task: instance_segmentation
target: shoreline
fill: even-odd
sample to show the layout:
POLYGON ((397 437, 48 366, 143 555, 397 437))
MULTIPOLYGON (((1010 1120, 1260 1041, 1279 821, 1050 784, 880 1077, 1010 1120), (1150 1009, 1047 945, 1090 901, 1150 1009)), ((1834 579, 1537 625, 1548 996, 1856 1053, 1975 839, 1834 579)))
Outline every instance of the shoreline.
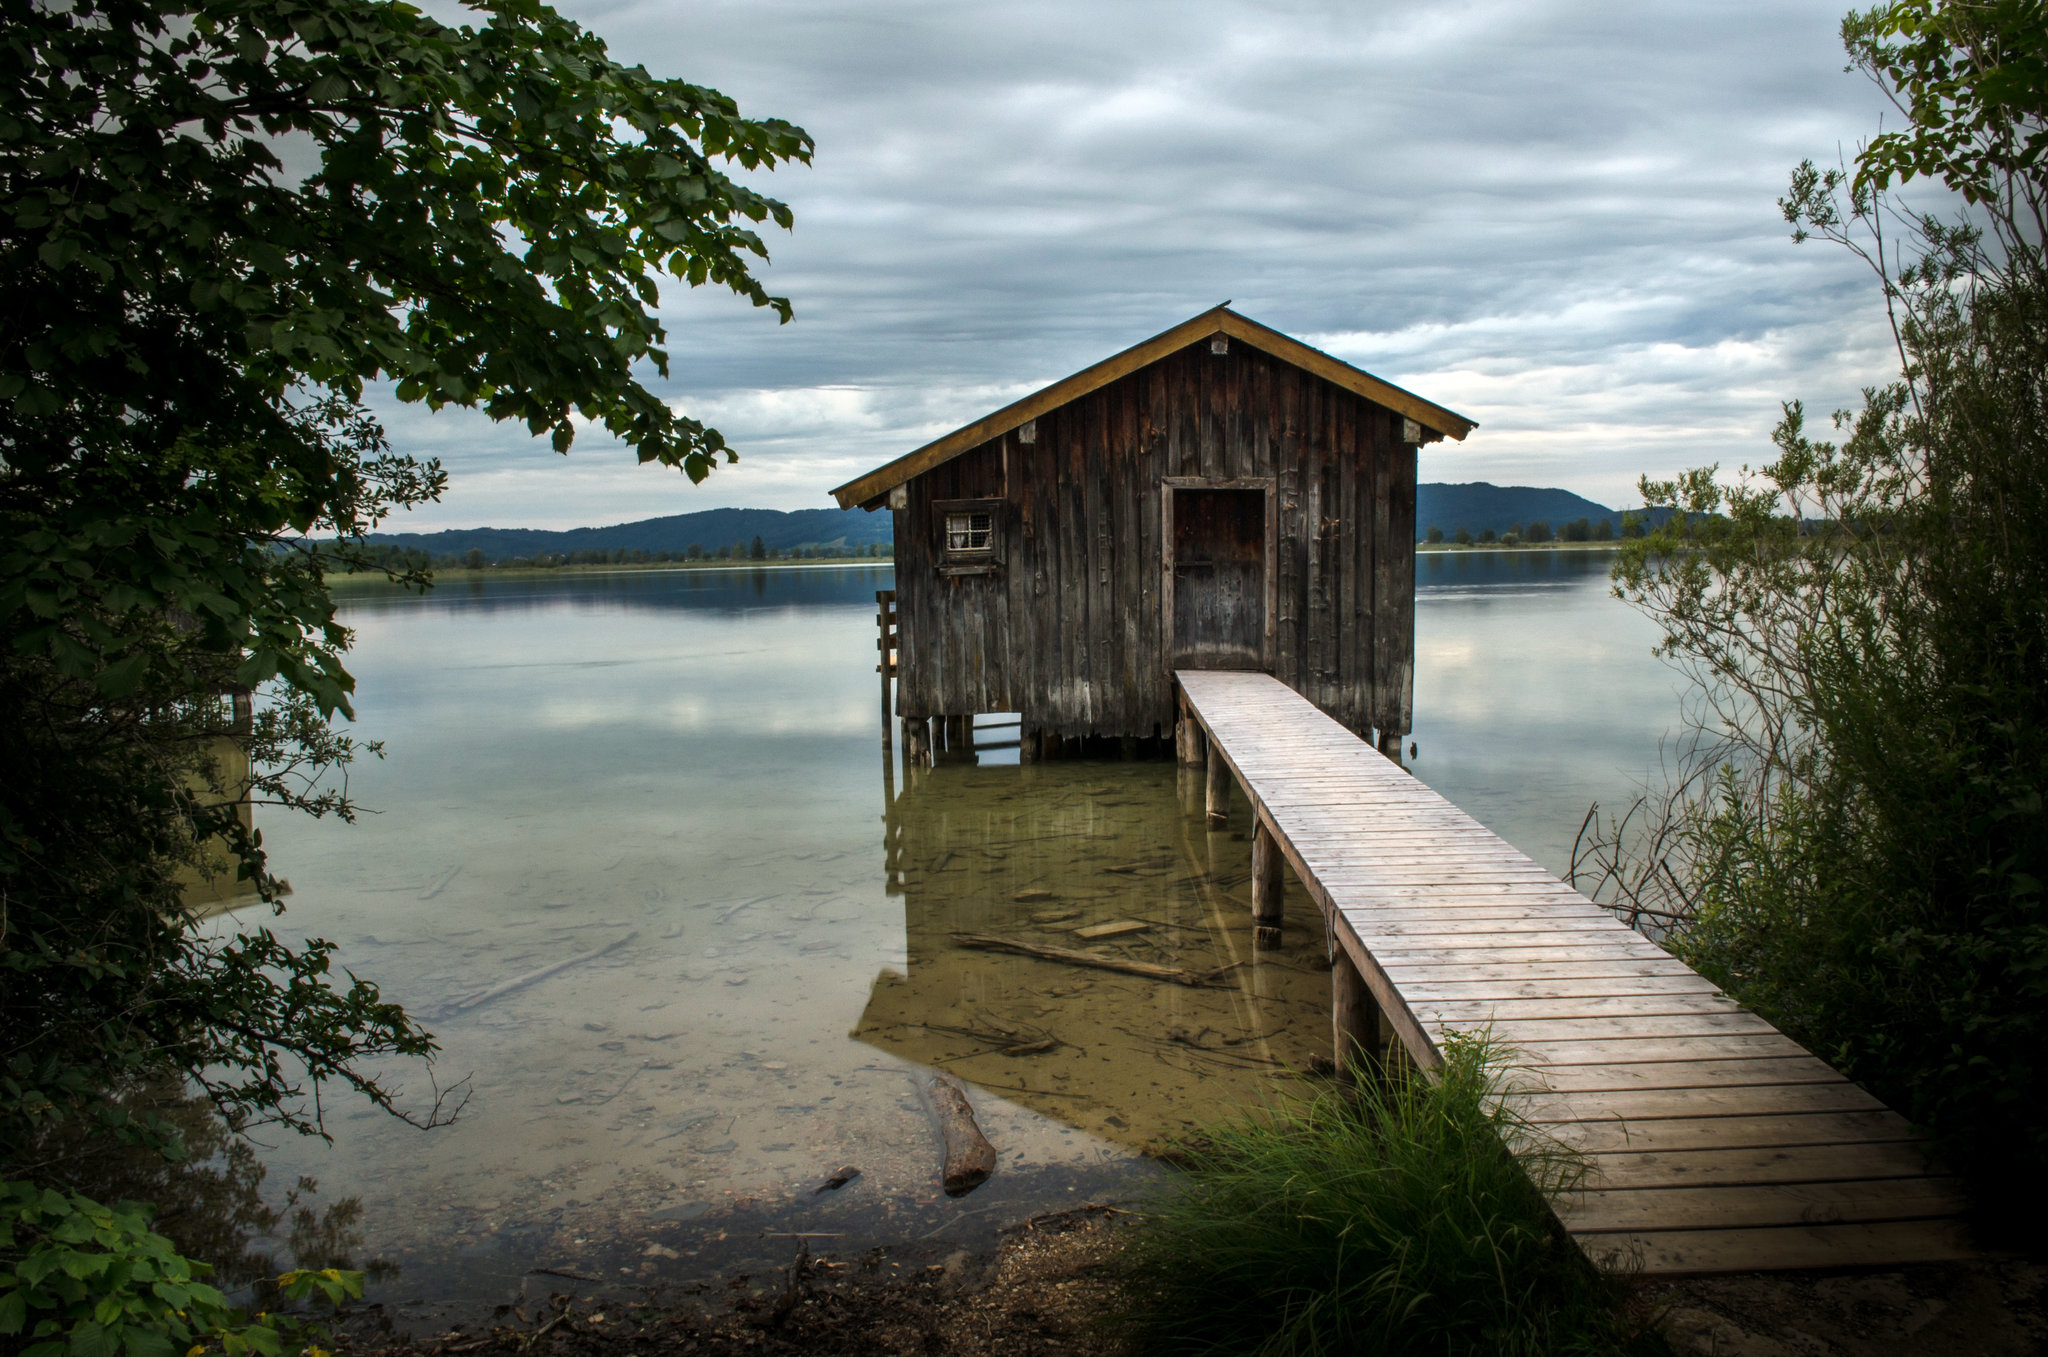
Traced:
POLYGON ((1621 539, 1611 541, 1523 543, 1505 546, 1499 543, 1461 545, 1447 541, 1442 543, 1417 542, 1417 554, 1467 553, 1472 552, 1574 551, 1611 552, 1619 549, 1625 544, 1621 539))
MULTIPOLYGON (((437 585, 460 580, 480 580, 490 577, 525 577, 583 574, 725 571, 784 569, 868 567, 895 567, 893 557, 837 557, 833 558, 730 561, 685 561, 591 564, 567 564, 559 566, 487 566, 476 570, 462 565, 433 571, 437 585)), ((325 577, 329 588, 397 588, 387 577, 374 572, 333 573, 325 577)))

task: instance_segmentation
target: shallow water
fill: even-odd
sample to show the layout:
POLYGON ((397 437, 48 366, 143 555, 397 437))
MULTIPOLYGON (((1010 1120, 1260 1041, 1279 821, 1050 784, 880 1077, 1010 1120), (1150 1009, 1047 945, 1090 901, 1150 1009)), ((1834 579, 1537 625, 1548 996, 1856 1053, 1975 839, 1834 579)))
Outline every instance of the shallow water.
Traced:
MULTIPOLYGON (((286 1139, 265 1154, 276 1183, 311 1174, 325 1197, 360 1197, 364 1251, 400 1265, 385 1299, 491 1304, 560 1272, 637 1283, 782 1262, 796 1233, 834 1251, 902 1241, 956 1248, 1035 1212, 1138 1192, 1157 1172, 1142 1152, 1289 1081, 1329 1045, 1322 929, 1296 894, 1280 951, 1250 949, 1248 820, 1211 833, 1187 809, 1199 792, 1171 763, 1016 764, 1013 730, 985 729, 979 764, 904 773, 886 766, 879 743, 873 592, 890 584, 886 567, 451 579, 428 597, 350 593, 360 735, 387 741, 388 758, 356 769, 350 790, 375 813, 353 827, 268 818, 265 841, 296 889, 279 931, 334 938, 344 961, 425 1019, 441 1041, 440 1082, 467 1079, 461 1119, 427 1135, 345 1101, 329 1111, 334 1144, 286 1139), (957 1201, 938 1191, 939 1154, 919 1086, 934 1065, 963 1080, 1001 1160, 995 1179, 957 1201), (1074 930, 1104 922, 1138 925, 1097 945, 1114 955, 1214 976, 1201 988, 957 946, 961 932, 1077 947, 1074 930), (571 966, 466 1006, 506 982, 570 958, 571 966), (813 1190, 842 1165, 862 1171, 846 1188, 813 1190)), ((1650 768, 1677 705, 1644 623, 1605 595, 1605 556, 1498 553, 1421 559, 1415 771, 1556 871, 1589 800, 1623 799, 1650 768)), ((431 1093, 418 1071, 393 1070, 423 1108, 431 1093)))

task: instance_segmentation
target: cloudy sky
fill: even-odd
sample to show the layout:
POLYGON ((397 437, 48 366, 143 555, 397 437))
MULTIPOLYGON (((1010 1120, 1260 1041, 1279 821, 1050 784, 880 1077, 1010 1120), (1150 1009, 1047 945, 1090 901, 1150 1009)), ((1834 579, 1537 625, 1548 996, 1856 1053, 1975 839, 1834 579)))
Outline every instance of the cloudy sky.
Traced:
POLYGON ((772 237, 765 281, 797 309, 789 326, 723 292, 666 291, 674 375, 661 394, 722 430, 743 456, 699 487, 587 434, 568 456, 475 414, 385 409, 396 442, 451 468, 447 500, 397 527, 575 526, 724 506, 817 507, 833 485, 1227 298, 1238 310, 1479 421, 1468 441, 1424 449, 1423 479, 1563 486, 1614 506, 1630 502, 1638 474, 1762 459, 1781 398, 1831 411, 1887 372, 1887 337, 1871 280, 1831 246, 1791 244, 1774 204, 1797 160, 1846 154, 1877 128, 1882 100, 1860 75, 1845 74, 1836 30, 1845 0, 1740 0, 1647 4, 1569 0, 983 3, 966 0, 570 0, 557 6, 604 36, 621 59, 725 90, 748 114, 789 118, 816 137, 816 163, 754 178, 796 211, 796 230, 772 237))

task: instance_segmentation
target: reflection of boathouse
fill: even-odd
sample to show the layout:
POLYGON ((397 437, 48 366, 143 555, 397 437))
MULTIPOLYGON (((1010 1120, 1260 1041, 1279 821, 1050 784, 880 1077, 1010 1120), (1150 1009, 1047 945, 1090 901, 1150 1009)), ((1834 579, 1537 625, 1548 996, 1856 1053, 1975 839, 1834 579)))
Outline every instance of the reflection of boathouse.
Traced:
POLYGON ((888 814, 889 889, 904 905, 908 965, 879 973, 854 1036, 880 1050, 940 1070, 1060 1122, 1131 1145, 1156 1145, 1231 1106, 1251 1102, 1327 1051, 1328 974, 1319 933, 1299 929, 1280 950, 1253 952, 1243 825, 1206 832, 1202 817, 1185 814, 1186 797, 1200 797, 1199 774, 1186 770, 1181 791, 1155 765, 1104 763, 1081 769, 951 766, 912 776, 888 814), (961 946, 961 935, 989 935, 1201 972, 1222 971, 1215 986, 1196 987, 961 946), (1081 930, 1116 922, 1143 928, 1091 940, 1081 930))
POLYGON ((1174 729, 1173 670, 1207 668, 1269 671, 1361 735, 1376 730, 1385 749, 1409 729, 1412 700, 1414 535, 1417 445, 1468 434, 1473 422, 1219 306, 835 489, 840 505, 894 511, 899 713, 913 752, 927 718, 1020 712, 1026 761, 1081 737, 1160 738, 1174 729))

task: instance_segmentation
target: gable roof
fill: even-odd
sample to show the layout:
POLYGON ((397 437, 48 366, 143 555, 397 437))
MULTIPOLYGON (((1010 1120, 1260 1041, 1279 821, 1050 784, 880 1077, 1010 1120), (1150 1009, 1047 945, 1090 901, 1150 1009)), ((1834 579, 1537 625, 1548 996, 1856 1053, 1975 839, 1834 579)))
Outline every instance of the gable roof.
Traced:
POLYGON ((1227 335, 1417 422, 1428 436, 1422 441, 1437 441, 1446 435, 1461 442, 1477 423, 1228 309, 1221 305, 1025 397, 831 491, 842 509, 864 504, 916 476, 1185 347, 1216 334, 1227 335))

